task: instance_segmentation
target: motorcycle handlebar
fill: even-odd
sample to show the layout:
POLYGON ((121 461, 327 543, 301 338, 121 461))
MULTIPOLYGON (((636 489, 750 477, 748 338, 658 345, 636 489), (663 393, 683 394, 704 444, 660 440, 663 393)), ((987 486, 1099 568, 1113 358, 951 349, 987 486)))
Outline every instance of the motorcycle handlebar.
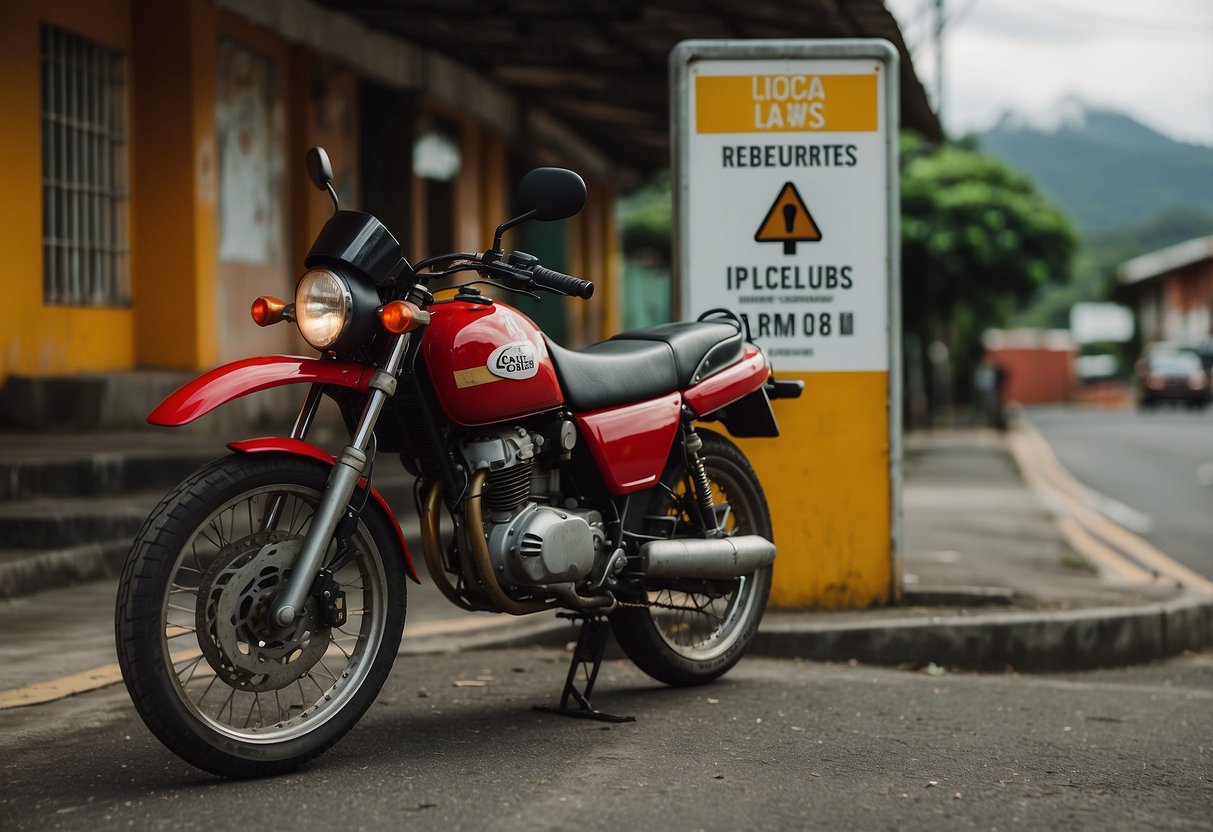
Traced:
POLYGON ((531 276, 535 285, 557 291, 564 294, 589 300, 592 296, 595 288, 592 282, 580 279, 536 264, 531 271, 531 276))
POLYGON ((503 281, 506 286, 515 289, 526 290, 532 287, 544 289, 565 295, 589 299, 593 296, 595 287, 593 283, 539 265, 533 257, 522 255, 531 262, 502 262, 499 251, 479 255, 461 254, 438 255, 422 261, 412 268, 417 281, 423 284, 434 278, 448 277, 460 272, 475 270, 487 277, 491 276, 503 281), (467 261, 436 272, 421 274, 421 269, 455 260, 467 261), (490 260, 490 254, 497 255, 490 260))

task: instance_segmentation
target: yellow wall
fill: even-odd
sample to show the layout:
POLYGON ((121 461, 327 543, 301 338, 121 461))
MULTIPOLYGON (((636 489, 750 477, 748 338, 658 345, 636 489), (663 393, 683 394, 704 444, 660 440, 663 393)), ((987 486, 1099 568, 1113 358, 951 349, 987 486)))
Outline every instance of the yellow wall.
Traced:
POLYGON ((151 367, 197 368, 214 362, 214 280, 216 163, 214 137, 214 14, 202 0, 168 3, 151 0, 134 0, 132 75, 135 89, 132 117, 137 152, 133 172, 136 208, 132 220, 139 239, 133 256, 133 287, 136 300, 135 334, 136 338, 135 364, 151 367))
POLYGON ((41 63, 40 24, 49 23, 116 49, 129 50, 130 10, 127 0, 43 0, 38 3, 7 4, 0 32, 0 105, 0 159, 4 159, 4 199, 0 201, 0 233, 7 263, 0 278, 6 303, 0 305, 0 382, 10 374, 51 375, 129 367, 134 353, 131 309, 55 306, 43 304, 41 105, 41 63))
MULTIPOLYGON (((0 93, 0 155, 8 168, 0 211, 0 235, 8 260, 1 280, 8 302, 0 306, 0 384, 11 373, 42 376, 146 367, 201 369, 251 352, 294 351, 303 347, 292 329, 257 330, 248 319, 247 306, 258 293, 290 295, 305 252, 329 211, 327 200, 306 182, 301 153, 314 142, 329 145, 348 187, 356 187, 358 166, 358 77, 340 67, 212 5, 208 0, 46 0, 10 5, 0 30, 0 71, 7 80, 0 93), (47 306, 42 301, 42 224, 40 31, 43 21, 126 52, 128 59, 130 308, 47 306), (217 44, 224 33, 278 60, 284 93, 287 152, 284 189, 288 262, 266 273, 219 261, 217 249, 218 168, 216 126, 217 44), (317 109, 336 97, 348 102, 353 136, 322 126, 317 109)), ((514 186, 505 139, 434 101, 428 107, 461 123, 464 166, 455 187, 456 246, 478 251, 488 246, 494 227, 508 217, 514 186)), ((570 269, 599 284, 593 302, 566 301, 577 342, 605 337, 618 329, 619 250, 611 187, 590 181, 590 200, 583 215, 570 223, 570 269)), ((415 258, 420 255, 427 217, 416 209, 414 229, 397 231, 415 258)))

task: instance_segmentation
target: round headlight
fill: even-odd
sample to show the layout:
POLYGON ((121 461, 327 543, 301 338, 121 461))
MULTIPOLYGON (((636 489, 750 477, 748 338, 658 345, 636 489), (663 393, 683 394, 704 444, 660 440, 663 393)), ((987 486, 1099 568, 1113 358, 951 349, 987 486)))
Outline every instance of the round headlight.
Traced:
POLYGON ((313 347, 321 350, 328 349, 338 340, 349 326, 352 314, 352 303, 350 290, 344 279, 335 273, 326 269, 318 268, 309 271, 303 275, 296 288, 295 305, 296 322, 303 337, 313 347))

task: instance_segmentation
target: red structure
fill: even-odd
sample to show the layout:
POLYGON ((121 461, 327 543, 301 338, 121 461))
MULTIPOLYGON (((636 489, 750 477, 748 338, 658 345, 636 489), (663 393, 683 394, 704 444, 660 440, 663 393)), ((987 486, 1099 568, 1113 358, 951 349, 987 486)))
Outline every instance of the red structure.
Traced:
POLYGON ((1006 370, 1004 401, 1031 404, 1067 401, 1074 379, 1074 359, 1078 350, 1067 330, 1018 329, 1014 330, 989 330, 983 338, 988 359, 1006 370))

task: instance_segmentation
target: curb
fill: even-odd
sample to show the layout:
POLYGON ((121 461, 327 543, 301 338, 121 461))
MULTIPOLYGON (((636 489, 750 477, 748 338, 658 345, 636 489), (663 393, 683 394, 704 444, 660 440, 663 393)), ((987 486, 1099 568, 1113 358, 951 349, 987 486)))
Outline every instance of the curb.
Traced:
POLYGON ((824 661, 855 661, 885 665, 936 665, 970 670, 1040 672, 1081 670, 1147 662, 1213 647, 1213 595, 1188 591, 1175 600, 1134 607, 1107 607, 1036 614, 1001 613, 960 618, 896 619, 870 623, 826 624, 775 624, 762 626, 749 649, 751 655, 824 661))
MULTIPOLYGON (((1190 591, 1173 600, 1134 607, 1108 607, 1040 613, 1003 613, 829 624, 763 623, 746 655, 828 662, 856 661, 878 665, 929 665, 979 671, 1058 672, 1138 664, 1213 648, 1213 595, 1190 591)), ((510 649, 542 647, 561 648, 576 639, 577 631, 569 621, 546 621, 531 626, 521 625, 506 632, 484 632, 428 643, 413 651, 404 646, 401 652, 419 655, 465 650, 510 649)), ((607 656, 623 656, 613 642, 607 656)))

